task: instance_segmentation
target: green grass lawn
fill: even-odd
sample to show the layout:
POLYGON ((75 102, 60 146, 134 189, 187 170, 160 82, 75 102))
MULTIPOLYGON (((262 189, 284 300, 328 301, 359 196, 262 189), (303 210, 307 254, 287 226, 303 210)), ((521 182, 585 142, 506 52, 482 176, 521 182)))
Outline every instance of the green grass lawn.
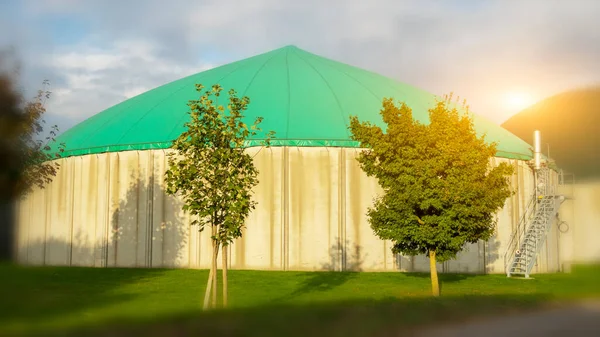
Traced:
POLYGON ((166 331, 197 331, 205 336, 236 335, 259 336, 344 336, 381 335, 397 329, 407 329, 420 324, 460 319, 506 311, 535 308, 559 301, 600 296, 600 266, 579 267, 571 274, 536 275, 530 280, 508 278, 504 275, 479 275, 441 274, 442 296, 438 300, 430 297, 431 288, 428 274, 235 271, 229 271, 230 309, 204 313, 200 310, 208 272, 204 270, 131 269, 107 269, 55 267, 19 267, 0 264, 0 335, 49 336, 56 334, 72 336, 104 336, 129 335, 160 336, 166 331))

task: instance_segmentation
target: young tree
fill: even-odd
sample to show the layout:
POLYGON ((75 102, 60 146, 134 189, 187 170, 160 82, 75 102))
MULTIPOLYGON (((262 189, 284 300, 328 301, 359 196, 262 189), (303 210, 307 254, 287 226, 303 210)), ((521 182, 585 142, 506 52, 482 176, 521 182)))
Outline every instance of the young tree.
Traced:
MULTIPOLYGON (((193 100, 188 103, 190 119, 185 125, 187 129, 173 142, 171 148, 176 151, 169 153, 169 168, 166 173, 167 193, 172 194, 178 193, 183 197, 184 203, 183 209, 193 216, 192 225, 198 225, 200 232, 210 225, 213 249, 212 262, 204 300, 204 309, 208 308, 212 289, 212 308, 217 306, 217 261, 220 247, 222 247, 223 297, 223 305, 227 307, 227 246, 242 235, 242 229, 249 212, 255 208, 256 202, 251 199, 252 188, 258 184, 258 172, 253 162, 253 158, 244 150, 244 144, 247 138, 258 134, 262 118, 258 117, 250 128, 243 121, 245 111, 250 101, 248 97, 238 98, 234 90, 229 91, 228 114, 218 102, 222 89, 219 85, 214 85, 211 90, 205 91, 198 100, 193 100), (212 95, 218 101, 213 102, 212 95)), ((262 144, 268 147, 274 132, 268 132, 262 144)), ((205 88, 199 84, 195 86, 199 93, 205 88)))
POLYGON ((368 209, 368 217, 372 229, 380 239, 393 241, 392 252, 410 255, 425 254, 429 256, 433 296, 439 296, 439 286, 435 261, 440 262, 455 258, 466 244, 489 239, 493 234, 495 226, 495 212, 500 209, 511 194, 508 178, 513 172, 513 167, 505 163, 492 167, 490 160, 496 153, 496 143, 487 144, 483 137, 477 137, 468 108, 462 114, 455 108, 451 108, 451 96, 436 104, 429 112, 430 123, 426 125, 412 119, 412 110, 404 103, 397 107, 391 99, 384 99, 380 113, 387 127, 386 131, 368 122, 360 122, 356 116, 351 117, 349 128, 353 139, 359 142, 364 149, 356 159, 367 175, 376 177, 384 193, 376 199, 373 206, 368 209))

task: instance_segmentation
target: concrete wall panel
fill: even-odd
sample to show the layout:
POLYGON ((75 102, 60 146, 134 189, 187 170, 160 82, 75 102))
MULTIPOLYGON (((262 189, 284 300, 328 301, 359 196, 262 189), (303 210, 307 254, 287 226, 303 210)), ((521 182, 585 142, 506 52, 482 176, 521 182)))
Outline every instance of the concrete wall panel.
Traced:
MULTIPOLYGON (((37 190, 20 203, 17 250, 19 261, 29 264, 141 267, 208 268, 211 262, 210 228, 200 234, 197 227, 190 226, 191 217, 183 212, 181 198, 165 194, 164 180, 169 150, 152 150, 90 155, 59 160, 62 166, 53 182, 45 190, 37 190)), ((429 260, 424 256, 399 256, 391 252, 391 244, 374 236, 365 213, 381 190, 375 179, 366 176, 355 160, 359 150, 336 148, 291 148, 249 149, 259 170, 259 184, 254 190, 257 208, 250 214, 242 237, 228 250, 228 264, 236 269, 298 270, 429 271, 429 260)), ((533 190, 533 173, 525 162, 496 158, 493 163, 508 162, 515 166, 517 172, 511 179, 514 195, 506 200, 504 208, 497 213, 497 233, 487 242, 469 244, 456 260, 438 264, 439 272, 504 273, 504 253, 533 190)), ((537 267, 538 272, 559 270, 565 262, 600 255, 597 245, 589 243, 600 218, 600 183, 597 187, 581 186, 574 189, 578 204, 568 200, 561 209, 561 219, 568 219, 571 230, 564 234, 554 228, 548 237, 537 267)))

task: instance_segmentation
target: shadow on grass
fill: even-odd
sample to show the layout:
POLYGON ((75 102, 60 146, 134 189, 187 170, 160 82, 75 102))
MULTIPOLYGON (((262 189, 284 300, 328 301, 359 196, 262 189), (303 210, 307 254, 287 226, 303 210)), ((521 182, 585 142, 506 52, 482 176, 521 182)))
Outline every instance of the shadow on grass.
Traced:
POLYGON ((362 270, 363 257, 361 254, 362 247, 356 244, 351 244, 347 239, 344 245, 339 241, 330 247, 329 252, 329 262, 321 264, 321 271, 315 272, 300 273, 300 277, 304 278, 297 288, 291 293, 281 298, 275 299, 271 302, 277 302, 286 301, 308 293, 319 292, 327 292, 344 284, 357 276, 362 270))
MULTIPOLYGON (((443 294, 443 288, 445 283, 454 283, 466 280, 470 278, 476 277, 481 275, 474 274, 452 273, 438 273, 438 279, 440 294, 443 294)), ((412 277, 417 278, 426 279, 430 280, 431 277, 430 273, 414 272, 406 272, 402 273, 408 277, 412 277)))
POLYGON ((139 282, 163 273, 158 269, 87 268, 73 267, 23 267, 3 263, 0 267, 0 295, 2 299, 0 303, 0 325, 17 322, 33 322, 43 320, 61 319, 60 317, 94 308, 114 306, 134 298, 134 294, 119 293, 115 291, 124 285, 139 282))
MULTIPOLYGON (((473 274, 451 273, 438 273, 438 278, 440 282, 449 282, 447 283, 459 282, 473 277, 477 277, 479 275, 473 274)), ((406 272, 402 273, 408 277, 423 278, 430 279, 430 273, 416 272, 406 272)))
POLYGON ((276 299, 273 302, 285 301, 308 293, 317 292, 326 292, 331 290, 344 284, 350 280, 358 276, 358 272, 339 272, 320 271, 316 272, 309 272, 301 274, 300 275, 305 278, 300 284, 298 288, 284 298, 276 299))
POLYGON ((151 321, 114 321, 101 328, 89 327, 83 330, 71 331, 65 334, 61 331, 61 336, 128 336, 139 335, 148 336, 246 336, 250 337, 287 336, 310 337, 323 336, 390 336, 426 325, 429 326, 450 322, 454 323, 473 318, 495 316, 502 313, 519 312, 541 308, 552 298, 548 295, 521 295, 519 296, 470 296, 431 298, 411 298, 391 300, 352 301, 331 303, 316 305, 296 305, 292 306, 274 305, 243 309, 204 313, 197 311, 177 316, 165 317, 151 321))
MULTIPOLYGON (((444 283, 454 283, 463 281, 472 278, 480 277, 487 273, 488 266, 496 262, 500 255, 499 250, 500 243, 499 243, 494 235, 486 243, 480 242, 478 244, 483 244, 487 247, 484 249, 485 253, 484 263, 478 272, 445 272, 443 267, 440 269, 438 263, 438 277, 441 294, 443 290, 444 283)), ((430 279, 430 272, 403 272, 406 276, 410 277, 430 279)), ((468 250, 476 248, 474 247, 471 248, 471 244, 466 244, 461 252, 457 256, 455 259, 448 260, 451 262, 455 262, 465 258, 460 254, 473 254, 468 250)), ((478 251, 482 247, 477 247, 478 251)), ((429 256, 425 256, 427 260, 429 256)))

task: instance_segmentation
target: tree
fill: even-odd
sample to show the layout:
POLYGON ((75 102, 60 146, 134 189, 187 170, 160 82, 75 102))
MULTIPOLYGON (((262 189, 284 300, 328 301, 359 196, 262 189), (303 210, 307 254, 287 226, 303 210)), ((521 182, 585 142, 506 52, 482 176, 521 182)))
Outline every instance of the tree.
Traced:
MULTIPOLYGON (((19 198, 28 194, 34 187, 43 188, 50 182, 57 172, 59 165, 54 159, 58 158, 64 150, 64 144, 59 145, 56 152, 51 151, 50 145, 59 130, 55 124, 46 135, 44 112, 46 112, 45 101, 50 98, 50 92, 46 90, 39 90, 37 94, 32 100, 26 101, 21 93, 15 88, 16 78, 8 72, 4 71, 0 73, 0 214, 2 219, 0 241, 7 241, 1 247, 0 258, 9 258, 11 253, 12 229, 12 203, 19 198)), ((48 81, 44 81, 44 86, 48 85, 48 81)))
POLYGON ((361 122, 355 115, 349 120, 352 139, 358 141, 365 150, 358 155, 357 161, 366 174, 376 178, 383 190, 383 194, 375 199, 373 207, 369 208, 367 214, 372 229, 379 238, 393 242, 392 252, 410 255, 425 254, 429 256, 433 296, 439 296, 439 287, 436 264, 456 257, 466 244, 488 239, 493 235, 496 223, 495 214, 511 194, 508 178, 513 172, 513 167, 504 162, 492 168, 490 159, 496 155, 496 143, 486 143, 483 136, 478 138, 466 105, 462 115, 451 103, 451 95, 429 110, 430 124, 424 125, 413 119, 411 109, 403 102, 397 107, 391 99, 384 99, 380 113, 387 128, 385 133, 381 128, 368 122, 361 122))
MULTIPOLYGON (((46 111, 44 101, 50 98, 50 92, 46 90, 39 90, 36 96, 33 100, 23 103, 21 95, 11 87, 11 79, 7 76, 0 76, 0 184, 2 188, 2 200, 13 200, 30 192, 34 187, 43 188, 49 183, 56 174, 59 164, 52 160, 59 158, 64 149, 64 144, 60 144, 56 152, 51 152, 50 144, 54 141, 59 129, 56 125, 51 127, 48 135, 44 136, 44 123, 43 116, 46 111)), ((44 85, 49 84, 45 80, 44 85)))
MULTIPOLYGON (((223 293, 223 305, 227 307, 227 246, 242 235, 242 229, 249 212, 255 208, 256 202, 251 199, 252 188, 258 184, 258 171, 254 165, 253 158, 243 148, 248 137, 257 135, 261 130, 259 126, 263 119, 259 116, 250 128, 244 122, 244 113, 250 101, 248 97, 238 98, 234 89, 229 91, 228 114, 223 106, 217 104, 222 88, 218 85, 214 85, 211 90, 205 91, 198 100, 192 100, 188 103, 190 119, 185 125, 186 129, 173 143, 171 147, 175 151, 168 154, 169 168, 166 173, 167 194, 179 193, 183 198, 184 204, 183 209, 193 216, 192 225, 198 225, 200 232, 210 225, 213 250, 212 262, 204 300, 204 309, 208 308, 212 289, 212 308, 217 306, 217 261, 220 247, 222 247, 223 293), (217 102, 213 102, 213 95, 217 102)), ((273 132, 268 132, 263 142, 263 146, 269 146, 273 132)), ((205 88, 199 84, 195 86, 199 93, 205 88)))

